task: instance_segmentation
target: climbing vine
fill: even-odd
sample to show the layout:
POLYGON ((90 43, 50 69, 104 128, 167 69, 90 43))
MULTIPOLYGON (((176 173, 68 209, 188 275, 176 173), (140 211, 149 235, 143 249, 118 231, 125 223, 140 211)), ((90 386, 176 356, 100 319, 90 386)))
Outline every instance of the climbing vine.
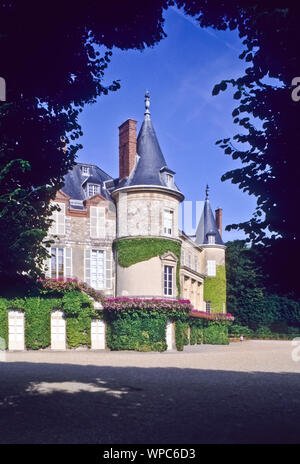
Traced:
POLYGON ((180 267, 181 247, 181 243, 173 240, 158 238, 135 238, 131 239, 125 239, 116 241, 114 246, 118 254, 118 262, 121 267, 129 267, 139 262, 148 260, 154 257, 160 256, 167 252, 171 252, 175 254, 177 258, 176 283, 178 296, 180 295, 180 267))
POLYGON ((27 349, 38 349, 50 346, 51 340, 51 325, 50 321, 51 317, 51 311, 55 309, 59 309, 63 311, 66 318, 66 334, 68 347, 76 347, 82 345, 91 346, 90 334, 91 318, 97 318, 102 317, 94 310, 92 300, 85 294, 77 290, 73 290, 60 295, 62 297, 54 298, 50 292, 49 296, 44 294, 41 296, 29 297, 10 299, 0 298, 0 337, 5 340, 6 348, 8 345, 8 311, 11 309, 23 310, 25 314, 25 345, 27 349))
POLYGON ((211 301, 211 312, 216 313, 223 313, 223 303, 227 304, 226 303, 226 281, 225 266, 217 265, 216 268, 216 277, 207 277, 204 282, 204 301, 211 301))

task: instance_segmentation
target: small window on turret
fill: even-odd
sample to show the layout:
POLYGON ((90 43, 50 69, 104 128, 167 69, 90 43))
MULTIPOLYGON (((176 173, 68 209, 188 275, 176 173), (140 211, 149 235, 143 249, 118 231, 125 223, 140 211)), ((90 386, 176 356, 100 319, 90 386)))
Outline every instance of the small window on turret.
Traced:
POLYGON ((166 182, 168 187, 172 188, 173 186, 173 176, 169 174, 166 174, 166 182))
POLYGON ((173 232, 173 211, 169 210, 164 210, 163 222, 164 230, 164 235, 172 236, 173 232))
POLYGON ((208 244, 215 244, 215 235, 208 235, 208 244))

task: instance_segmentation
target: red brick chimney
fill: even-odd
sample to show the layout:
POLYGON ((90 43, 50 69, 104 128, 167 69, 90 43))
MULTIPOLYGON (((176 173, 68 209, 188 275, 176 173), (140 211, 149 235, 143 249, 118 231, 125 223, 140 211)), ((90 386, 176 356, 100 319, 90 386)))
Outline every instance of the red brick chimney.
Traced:
POLYGON ((119 178, 121 179, 128 176, 132 170, 134 166, 136 151, 136 143, 137 145, 136 136, 136 129, 137 121, 131 119, 127 119, 119 128, 119 178))
POLYGON ((222 237, 222 208, 219 207, 219 208, 215 210, 215 214, 216 224, 220 234, 222 237))

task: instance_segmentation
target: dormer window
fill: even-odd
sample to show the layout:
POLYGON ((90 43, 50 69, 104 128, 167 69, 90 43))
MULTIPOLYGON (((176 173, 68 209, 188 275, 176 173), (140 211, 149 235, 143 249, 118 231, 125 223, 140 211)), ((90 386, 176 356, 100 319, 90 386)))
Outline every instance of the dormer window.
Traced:
POLYGON ((87 189, 88 197, 91 197, 95 195, 100 193, 100 185, 98 184, 93 184, 89 183, 87 186, 87 189))
POLYGON ((168 188, 174 188, 174 174, 176 173, 165 166, 160 169, 160 170, 162 177, 162 179, 165 184, 168 188))
POLYGON ((89 168, 88 166, 82 166, 81 169, 82 175, 87 176, 89 176, 90 175, 89 168))
POLYGON ((208 244, 215 244, 215 233, 209 233, 207 234, 208 244))
POLYGON ((166 173, 166 183, 168 187, 172 188, 173 186, 173 182, 174 180, 173 175, 166 173))

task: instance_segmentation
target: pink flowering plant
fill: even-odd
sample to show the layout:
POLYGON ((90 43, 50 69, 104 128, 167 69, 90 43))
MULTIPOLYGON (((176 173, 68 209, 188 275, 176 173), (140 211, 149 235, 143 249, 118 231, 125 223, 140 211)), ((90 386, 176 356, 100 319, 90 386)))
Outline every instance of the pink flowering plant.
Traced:
POLYGON ((200 311, 194 308, 189 300, 183 299, 174 300, 154 298, 148 299, 140 298, 117 297, 119 298, 106 298, 102 308, 110 313, 115 313, 123 311, 129 312, 138 311, 154 311, 168 313, 169 316, 181 316, 180 319, 185 319, 189 316, 209 320, 228 321, 233 322, 234 318, 231 314, 219 313, 208 313, 204 311, 200 311))
POLYGON ((155 298, 148 299, 144 298, 135 298, 120 297, 116 298, 107 298, 104 303, 103 308, 109 312, 130 311, 138 310, 143 311, 151 311, 166 312, 171 313, 180 312, 188 314, 193 308, 189 300, 182 299, 176 300, 163 299, 155 298))
POLYGON ((43 279, 39 278, 39 283, 41 287, 41 293, 45 295, 61 296, 68 292, 79 291, 85 293, 96 301, 100 301, 103 305, 105 298, 102 292, 94 289, 84 282, 77 280, 79 279, 65 278, 61 277, 52 279, 48 278, 43 279))
POLYGON ((229 313, 208 313, 204 311, 200 311, 194 308, 191 311, 190 316, 197 318, 205 319, 207 320, 222 321, 226 321, 230 322, 234 321, 234 317, 229 313))

